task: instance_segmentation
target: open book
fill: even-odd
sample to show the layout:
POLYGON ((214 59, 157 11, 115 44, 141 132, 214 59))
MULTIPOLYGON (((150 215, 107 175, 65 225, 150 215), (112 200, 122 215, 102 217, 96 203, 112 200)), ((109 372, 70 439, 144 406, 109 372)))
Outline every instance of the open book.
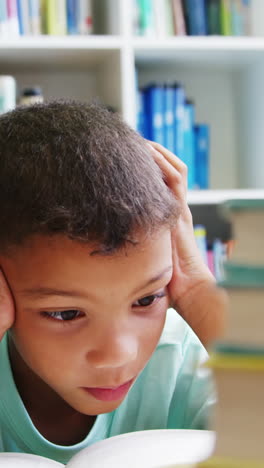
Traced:
MULTIPOLYGON (((207 459, 213 452, 215 441, 215 434, 209 431, 187 430, 164 430, 152 430, 135 432, 119 435, 96 443, 82 450, 71 459, 66 466, 68 468, 164 468, 183 467, 188 468, 195 467, 196 463, 207 459)), ((40 456, 20 453, 0 453, 0 464, 1 468, 61 468, 65 465, 40 456)))

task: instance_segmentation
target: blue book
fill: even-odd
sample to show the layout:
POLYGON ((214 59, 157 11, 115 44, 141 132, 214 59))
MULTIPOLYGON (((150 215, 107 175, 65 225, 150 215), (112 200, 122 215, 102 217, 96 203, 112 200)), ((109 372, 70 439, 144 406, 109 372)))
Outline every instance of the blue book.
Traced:
POLYGON ((146 137, 150 140, 155 141, 163 145, 165 140, 164 135, 164 86, 151 84, 144 89, 144 113, 146 117, 146 137))
POLYGON ((195 142, 195 188, 204 189, 209 189, 209 147, 210 143, 209 138, 209 126, 206 124, 198 124, 194 126, 195 142))
POLYGON ((184 125, 185 103, 185 90, 181 85, 175 84, 173 88, 174 110, 174 148, 173 153, 182 159, 184 156, 184 125))
POLYGON ((174 107, 174 90, 173 86, 166 85, 164 88, 164 145, 169 151, 174 152, 175 143, 174 132, 174 120, 175 116, 174 107))
POLYGON ((185 8, 187 23, 187 29, 189 35, 207 35, 207 30, 206 9, 205 0, 185 0, 185 8))
POLYGON ((17 0, 17 11, 19 27, 19 33, 20 35, 24 35, 26 34, 25 29, 24 21, 23 17, 23 13, 22 0, 17 0))
POLYGON ((41 34, 41 0, 28 0, 29 10, 29 23, 30 33, 33 35, 37 35, 41 34))
POLYGON ((77 12, 78 6, 76 0, 67 0, 66 8, 67 14, 67 33, 71 35, 75 35, 78 34, 78 10, 77 12))
POLYGON ((136 123, 137 131, 145 138, 147 138, 147 133, 145 127, 145 122, 144 103, 144 92, 141 88, 136 90, 137 104, 137 125, 136 123))
POLYGON ((184 127, 184 151, 183 160, 188 168, 188 188, 192 190, 195 186, 195 161, 194 157, 195 153, 194 140, 194 105, 191 100, 186 100, 185 103, 184 127))

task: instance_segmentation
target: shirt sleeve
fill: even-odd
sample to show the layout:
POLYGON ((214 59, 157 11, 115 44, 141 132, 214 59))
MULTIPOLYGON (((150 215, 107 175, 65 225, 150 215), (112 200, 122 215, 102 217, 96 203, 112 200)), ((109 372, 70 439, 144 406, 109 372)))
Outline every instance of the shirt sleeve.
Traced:
POLYGON ((181 428, 186 429, 212 429, 211 424, 212 415, 216 399, 216 394, 212 371, 204 365, 209 356, 198 338, 188 325, 186 334, 182 344, 182 359, 180 368, 177 377, 169 411, 168 428, 178 428, 177 421, 181 420, 181 428))

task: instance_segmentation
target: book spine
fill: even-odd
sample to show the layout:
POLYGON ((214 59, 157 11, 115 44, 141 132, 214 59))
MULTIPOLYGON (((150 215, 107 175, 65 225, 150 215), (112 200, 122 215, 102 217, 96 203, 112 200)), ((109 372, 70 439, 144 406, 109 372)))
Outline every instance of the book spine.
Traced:
POLYGON ((176 84, 173 86, 174 92, 174 152, 179 158, 184 159, 184 121, 185 107, 184 102, 185 104, 185 92, 183 87, 176 84))
POLYGON ((195 148, 195 179, 194 183, 196 188, 203 189, 208 189, 209 185, 209 150, 209 126, 205 124, 196 124, 194 128, 195 148))
POLYGON ((0 37, 3 38, 7 38, 8 36, 8 20, 7 9, 7 5, 6 1, 2 1, 1 3, 0 1, 0 37))
POLYGON ((185 101, 184 124, 184 161, 188 168, 188 188, 193 189, 195 185, 195 174, 194 151, 194 106, 192 102, 188 100, 185 101))
POLYGON ((211 35, 220 35, 221 33, 220 18, 220 1, 222 0, 207 0, 207 10, 206 8, 207 20, 208 34, 211 35))
POLYGON ((248 35, 252 34, 251 25, 251 4, 251 0, 240 0, 241 4, 242 15, 243 27, 243 33, 244 35, 248 35))
POLYGON ((7 0, 7 9, 8 23, 8 27, 9 35, 14 36, 20 35, 19 34, 19 24, 17 10, 17 5, 16 0, 7 0))
POLYGON ((232 34, 235 36, 242 36, 245 34, 244 29, 243 17, 242 10, 242 5, 240 0, 232 0, 230 7, 231 9, 231 24, 232 34))
POLYGON ((67 33, 71 35, 75 35, 78 34, 78 27, 77 14, 76 1, 74 0, 67 0, 67 33))
POLYGON ((206 15, 205 6, 205 0, 186 0, 186 9, 188 21, 189 31, 188 31, 190 35, 206 35, 207 33, 206 15))
POLYGON ((40 35, 41 33, 41 1, 39 0, 29 0, 29 25, 30 33, 33 35, 40 35))
POLYGON ((215 239, 213 243, 214 264, 215 275, 216 281, 220 281, 224 279, 224 267, 223 265, 226 258, 226 252, 224 244, 218 239, 215 239))
POLYGON ((138 0, 139 9, 140 13, 140 31, 141 35, 148 36, 153 36, 154 32, 154 13, 152 0, 138 0))
POLYGON ((164 145, 169 151, 174 152, 175 143, 174 140, 174 120, 175 116, 174 107, 174 90, 172 86, 167 85, 164 89, 164 145))
POLYGON ((45 1, 43 0, 43 6, 45 9, 46 29, 47 34, 50 35, 56 34, 56 5, 54 1, 55 0, 47 0, 45 1))
POLYGON ((220 9, 220 18, 221 34, 225 36, 231 36, 232 34, 231 21, 231 15, 230 0, 221 0, 220 9))
POLYGON ((174 25, 174 34, 178 36, 182 36, 186 35, 186 29, 184 15, 183 9, 182 0, 172 0, 172 9, 174 25))
POLYGON ((55 3, 54 0, 46 0, 47 22, 47 33, 50 35, 65 35, 67 30, 66 29, 66 0, 57 0, 55 3))
POLYGON ((144 111, 144 91, 141 89, 137 89, 137 131, 145 138, 147 138, 146 126, 145 121, 146 123, 146 117, 144 111))
POLYGON ((23 17, 22 6, 22 0, 17 0, 17 11, 19 26, 19 33, 20 35, 24 35, 25 34, 24 27, 23 17))
POLYGON ((92 0, 78 0, 77 16, 78 28, 78 33, 82 35, 88 35, 93 33, 93 26, 94 24, 93 19, 93 15, 92 0))
POLYGON ((163 0, 153 0, 153 6, 154 24, 155 34, 159 37, 164 37, 167 35, 166 24, 166 17, 165 4, 163 0))
POLYGON ((19 25, 19 29, 20 35, 29 35, 30 33, 29 18, 29 5, 28 0, 17 0, 17 12, 19 25))
POLYGON ((145 109, 147 118, 148 126, 148 138, 151 140, 164 145, 164 91, 163 86, 154 85, 150 85, 146 90, 145 99, 145 109))
POLYGON ((61 35, 66 35, 67 33, 67 27, 66 8, 66 0, 57 0, 57 18, 56 22, 57 22, 56 34, 61 35))
POLYGON ((172 5, 171 0, 164 0, 165 16, 165 24, 166 36, 173 36, 174 34, 174 27, 173 16, 172 5))
POLYGON ((202 257, 206 265, 207 264, 208 266, 207 249, 207 238, 206 240, 207 235, 205 226, 201 225, 195 225, 194 228, 194 233, 196 241, 198 247, 202 257))

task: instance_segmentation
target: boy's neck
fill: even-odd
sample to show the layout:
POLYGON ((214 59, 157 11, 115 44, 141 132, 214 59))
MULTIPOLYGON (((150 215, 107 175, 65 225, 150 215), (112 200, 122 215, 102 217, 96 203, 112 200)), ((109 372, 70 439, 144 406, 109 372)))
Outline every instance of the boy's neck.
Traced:
POLYGON ((55 444, 69 446, 81 442, 87 435, 90 431, 95 421, 96 417, 82 414, 72 408, 52 389, 33 372, 22 359, 11 339, 9 339, 9 356, 15 383, 21 398, 34 425, 44 438, 55 444))

